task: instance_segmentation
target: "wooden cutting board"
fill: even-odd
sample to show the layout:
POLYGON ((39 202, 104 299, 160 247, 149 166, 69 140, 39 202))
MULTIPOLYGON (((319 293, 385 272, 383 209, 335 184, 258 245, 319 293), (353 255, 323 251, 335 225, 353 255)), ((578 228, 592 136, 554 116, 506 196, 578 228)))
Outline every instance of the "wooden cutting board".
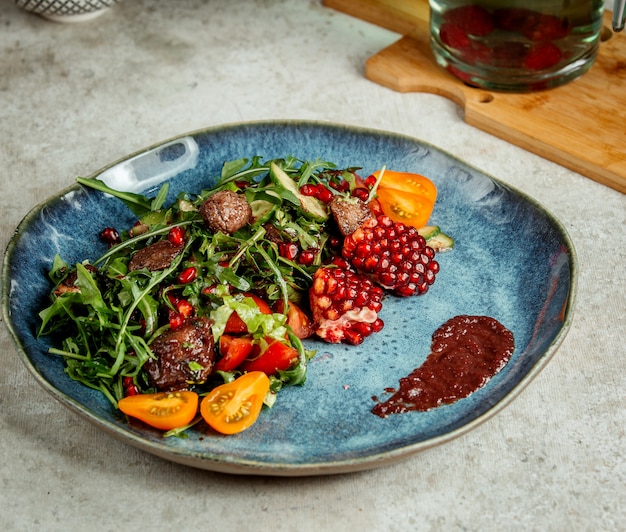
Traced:
POLYGON ((510 94, 469 87, 437 66, 430 50, 428 23, 429 12, 426 0, 324 0, 325 5, 402 34, 402 38, 368 59, 365 66, 366 77, 373 81, 400 92, 427 92, 447 97, 463 108, 466 122, 481 129, 626 194, 626 33, 612 33, 610 13, 606 13, 599 55, 593 67, 579 79, 554 89, 526 94, 510 94))

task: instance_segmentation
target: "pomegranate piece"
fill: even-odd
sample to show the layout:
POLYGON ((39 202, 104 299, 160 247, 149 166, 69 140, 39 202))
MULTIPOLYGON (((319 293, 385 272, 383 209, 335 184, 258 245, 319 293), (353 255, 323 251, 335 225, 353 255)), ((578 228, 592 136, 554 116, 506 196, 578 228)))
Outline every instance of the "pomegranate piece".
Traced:
POLYGON ((351 270, 346 262, 340 259, 338 265, 324 266, 316 271, 309 293, 310 305, 315 325, 315 333, 321 338, 330 343, 346 343, 354 345, 362 343, 365 338, 375 332, 379 332, 383 327, 383 323, 378 314, 382 307, 383 290, 372 283, 370 279, 351 270))
POLYGON ((523 26, 521 30, 525 37, 532 41, 539 42, 549 42, 566 37, 571 32, 571 25, 569 19, 537 13, 527 17, 524 22, 523 26))
POLYGON ((454 24, 463 30, 466 34, 476 36, 486 36, 494 30, 494 22, 490 13, 484 7, 473 5, 467 5, 449 10, 444 13, 443 18, 447 23, 454 24))
POLYGON ((525 67, 531 70, 541 70, 551 68, 558 64, 562 57, 562 52, 555 44, 548 42, 538 44, 529 51, 524 61, 525 67))
POLYGON ((345 238, 342 250, 343 257, 350 262, 357 271, 370 277, 374 282, 400 296, 419 295, 425 293, 434 282, 439 269, 439 263, 434 259, 435 253, 434 249, 426 245, 426 241, 414 227, 395 222, 383 215, 368 220, 360 228, 345 238))
POLYGON ((471 49, 472 45, 472 41, 465 31, 458 25, 451 23, 445 23, 441 25, 440 32, 440 38, 443 44, 457 50, 464 50, 471 49))
POLYGON ((440 37, 443 44, 453 49, 458 53, 468 62, 472 64, 483 63, 489 62, 491 55, 491 49, 481 42, 473 40, 460 26, 452 23, 444 23, 440 29, 440 37))

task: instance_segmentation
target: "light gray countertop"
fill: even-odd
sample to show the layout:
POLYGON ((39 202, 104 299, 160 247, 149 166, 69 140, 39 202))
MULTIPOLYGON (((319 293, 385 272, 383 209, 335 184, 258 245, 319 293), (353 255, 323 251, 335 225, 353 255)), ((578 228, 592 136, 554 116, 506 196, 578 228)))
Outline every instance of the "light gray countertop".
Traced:
POLYGON ((623 530, 626 522, 626 196, 465 124, 459 107, 437 95, 396 93, 364 79, 364 60, 398 38, 395 34, 323 7, 318 0, 252 0, 244 3, 227 0, 126 0, 92 22, 59 25, 21 11, 9 0, 0 1, 0 174, 2 182, 0 247, 4 250, 15 228, 30 209, 56 192, 125 155, 181 133, 218 124, 264 119, 313 119, 386 130, 414 136, 443 149, 532 196, 563 223, 577 250, 580 274, 576 307, 571 330, 549 365, 508 408, 466 435, 393 465, 371 471, 326 477, 292 478, 237 477, 192 469, 159 459, 120 442, 82 420, 48 395, 24 367, 6 327, 0 327, 0 513, 3 530, 146 530, 151 529, 272 530, 623 530))

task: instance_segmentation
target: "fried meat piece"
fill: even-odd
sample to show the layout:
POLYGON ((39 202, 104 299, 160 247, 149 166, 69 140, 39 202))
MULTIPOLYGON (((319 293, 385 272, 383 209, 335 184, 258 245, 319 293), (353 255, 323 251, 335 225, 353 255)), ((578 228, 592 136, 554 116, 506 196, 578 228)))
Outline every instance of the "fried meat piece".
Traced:
POLYGON ((223 190, 213 194, 200 206, 199 210, 205 224, 210 231, 214 233, 221 232, 227 234, 232 234, 243 227, 248 224, 252 216, 252 210, 246 199, 243 195, 227 190, 223 190))
POLYGON ((191 384, 204 382, 211 373, 215 362, 214 340, 211 326, 212 322, 207 318, 191 318, 180 327, 174 330, 168 330, 154 339, 150 346, 156 358, 148 360, 144 366, 148 375, 150 383, 160 391, 174 391, 187 389, 191 384))
POLYGON ((331 211, 342 235, 345 236, 352 234, 357 229, 367 220, 374 217, 368 205, 360 199, 353 197, 348 198, 338 195, 333 198, 330 204, 331 211))

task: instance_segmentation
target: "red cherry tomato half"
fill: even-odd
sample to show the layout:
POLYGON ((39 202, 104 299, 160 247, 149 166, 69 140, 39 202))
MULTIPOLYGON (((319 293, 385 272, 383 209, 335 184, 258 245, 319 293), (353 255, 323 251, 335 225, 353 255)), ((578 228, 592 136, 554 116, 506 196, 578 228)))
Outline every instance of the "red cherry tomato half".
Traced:
POLYGON ((232 371, 238 367, 251 353, 253 348, 252 338, 247 336, 242 337, 238 337, 227 334, 223 334, 220 338, 220 351, 222 358, 215 364, 215 370, 220 371, 232 371))
MULTIPOLYGON (((231 334, 240 334, 248 332, 245 322, 238 316, 236 312, 233 312, 227 321, 224 332, 231 334)), ((268 304, 256 295, 249 293, 245 293, 243 296, 252 298, 255 302, 262 314, 271 314, 272 312, 268 304)))
MULTIPOLYGON (((303 339, 311 337, 314 333, 315 327, 310 317, 299 307, 294 302, 288 301, 287 320, 287 324, 298 338, 303 339)), ((277 313, 284 313, 284 304, 283 300, 277 300, 275 307, 277 313)))
POLYGON ((281 371, 289 369, 297 360, 299 355, 296 349, 280 341, 270 338, 265 338, 266 347, 262 349, 260 345, 256 344, 253 349, 250 357, 241 364, 240 369, 247 372, 260 371, 269 376, 281 371))

